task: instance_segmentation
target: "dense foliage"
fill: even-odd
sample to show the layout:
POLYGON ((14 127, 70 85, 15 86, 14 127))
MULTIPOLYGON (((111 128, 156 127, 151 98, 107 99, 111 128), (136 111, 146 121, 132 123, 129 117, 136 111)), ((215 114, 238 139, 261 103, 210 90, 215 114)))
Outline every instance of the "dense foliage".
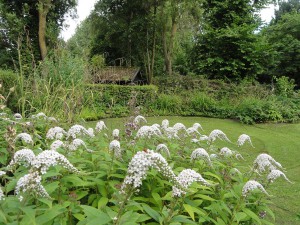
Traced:
POLYGON ((127 120, 121 129, 108 129, 103 121, 99 121, 94 129, 77 125, 61 127, 55 118, 48 117, 42 113, 35 114, 30 120, 25 120, 19 115, 11 115, 1 113, 1 146, 1 158, 0 166, 1 186, 0 199, 1 213, 0 222, 7 224, 164 224, 254 224, 271 224, 275 217, 269 207, 268 194, 266 188, 280 176, 290 182, 281 170, 282 166, 269 155, 261 154, 255 159, 251 169, 246 165, 242 155, 253 148, 251 139, 247 134, 240 135, 237 142, 231 140, 220 130, 216 129, 205 135, 201 125, 195 122, 189 129, 183 123, 177 123, 171 126, 168 120, 163 120, 161 125, 155 124, 146 126, 147 122, 143 116, 137 116, 127 120))

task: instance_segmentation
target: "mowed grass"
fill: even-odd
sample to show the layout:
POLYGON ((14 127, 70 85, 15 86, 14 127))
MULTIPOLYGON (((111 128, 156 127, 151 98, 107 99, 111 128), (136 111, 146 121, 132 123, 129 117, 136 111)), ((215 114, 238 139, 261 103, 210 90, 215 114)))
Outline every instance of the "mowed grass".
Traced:
MULTIPOLYGON (((255 147, 256 148, 243 147, 239 149, 235 146, 224 142, 222 143, 218 142, 218 145, 225 147, 233 147, 238 150, 244 157, 246 161, 241 163, 245 166, 245 164, 251 166, 258 154, 262 153, 266 153, 272 156, 276 161, 280 162, 285 169, 285 173, 289 179, 293 182, 293 185, 281 179, 277 180, 267 188, 267 190, 271 196, 270 199, 273 203, 271 207, 275 213, 276 219, 275 224, 282 225, 295 225, 300 224, 300 124, 268 124, 246 125, 240 123, 236 121, 210 118, 196 117, 148 117, 148 124, 158 123, 161 124, 162 119, 168 119, 171 126, 178 122, 182 123, 188 127, 197 122, 201 124, 204 130, 202 133, 207 135, 214 129, 220 129, 226 134, 231 141, 235 143, 239 135, 244 133, 250 136, 255 147)), ((126 119, 122 118, 118 118, 116 119, 108 119, 104 120, 111 131, 113 128, 123 129, 126 119)))

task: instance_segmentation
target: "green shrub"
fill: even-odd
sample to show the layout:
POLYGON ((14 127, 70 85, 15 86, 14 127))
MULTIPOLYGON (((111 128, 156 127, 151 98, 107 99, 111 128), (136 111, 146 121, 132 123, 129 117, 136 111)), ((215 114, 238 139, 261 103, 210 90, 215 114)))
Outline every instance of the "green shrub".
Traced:
POLYGON ((17 111, 18 107, 17 108, 18 96, 18 74, 10 70, 4 70, 0 69, 0 83, 2 86, 0 89, 0 94, 1 94, 6 98, 9 94, 9 97, 5 100, 7 100, 6 103, 7 106, 14 111, 17 111), (12 90, 13 87, 14 91, 10 91, 12 90))
POLYGON ((157 99, 155 103, 152 105, 154 105, 154 109, 158 110, 158 112, 163 114, 164 115, 169 115, 167 114, 176 115, 180 115, 180 114, 182 111, 182 107, 183 101, 181 96, 174 95, 160 94, 157 99))
POLYGON ((291 97, 293 95, 295 86, 295 80, 285 76, 283 76, 279 78, 275 78, 276 84, 276 94, 283 97, 291 97))

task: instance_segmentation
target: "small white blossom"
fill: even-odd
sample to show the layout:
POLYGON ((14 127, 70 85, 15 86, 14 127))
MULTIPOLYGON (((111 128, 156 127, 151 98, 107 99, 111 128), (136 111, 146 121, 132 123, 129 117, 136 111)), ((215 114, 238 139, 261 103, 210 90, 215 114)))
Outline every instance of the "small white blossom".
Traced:
POLYGON ((42 112, 41 112, 37 114, 36 113, 36 118, 39 118, 37 119, 42 118, 46 120, 48 117, 42 112))
POLYGON ((218 158, 218 155, 216 154, 210 154, 210 156, 209 156, 211 160, 213 160, 218 158))
POLYGON ((250 136, 246 135, 247 134, 243 134, 239 136, 238 139, 237 144, 239 147, 243 145, 247 142, 253 147, 254 147, 252 144, 252 142, 250 136))
POLYGON ((166 119, 162 121, 161 129, 162 128, 164 130, 166 130, 169 126, 169 121, 166 119))
POLYGON ((201 141, 195 138, 194 138, 192 139, 191 140, 192 143, 197 143, 201 141))
POLYGON ((109 146, 109 150, 110 154, 112 151, 116 157, 116 158, 121 159, 122 157, 121 148, 120 146, 120 142, 117 140, 112 140, 114 141, 110 142, 109 146))
POLYGON ((167 127, 165 130, 165 134, 168 139, 179 139, 178 133, 177 130, 172 127, 167 127))
MULTIPOLYGON (((41 183, 42 178, 41 177, 37 171, 31 171, 31 173, 25 175, 18 180, 15 190, 16 194, 19 195, 22 191, 23 193, 28 192, 37 196, 40 197, 50 198, 49 194, 47 192, 41 183)), ((20 201, 24 198, 21 198, 20 201)))
POLYGON ((159 129, 161 126, 158 124, 156 123, 151 126, 154 127, 155 127, 159 129))
POLYGON ((186 126, 184 124, 180 123, 177 123, 172 127, 178 132, 182 130, 186 131, 184 130, 186 130, 186 126))
POLYGON ((220 153, 219 154, 225 157, 230 157, 234 154, 232 150, 231 150, 227 147, 223 147, 220 151, 220 153))
POLYGON ((81 146, 88 152, 93 152, 92 150, 88 149, 84 141, 78 138, 74 139, 68 146, 68 149, 71 151, 75 151, 81 146))
POLYGON ((200 128, 203 132, 203 130, 202 126, 198 123, 194 123, 192 127, 196 129, 197 130, 200 128))
POLYGON ((206 135, 201 135, 199 140, 201 141, 205 141, 209 140, 209 137, 206 135))
POLYGON ((113 138, 118 139, 119 137, 119 133, 120 133, 119 129, 114 129, 112 133, 113 138))
POLYGON ((107 129, 107 127, 104 122, 105 121, 101 121, 97 122, 95 129, 96 132, 100 132, 105 129, 107 129))
POLYGON ((292 183, 286 176, 282 171, 278 170, 273 170, 268 174, 267 178, 270 183, 274 182, 277 178, 282 177, 287 181, 290 183, 292 183))
POLYGON ((186 194, 186 191, 185 191, 194 181, 200 182, 205 185, 208 186, 210 185, 200 174, 191 169, 185 169, 177 176, 177 180, 183 188, 178 188, 177 186, 173 186, 172 189, 172 195, 175 197, 181 197, 181 196, 186 194))
POLYGON ((15 153, 12 160, 11 161, 8 166, 9 169, 16 165, 22 165, 26 167, 29 167, 35 159, 35 155, 32 150, 28 149, 23 149, 16 152, 15 153))
POLYGON ((204 159, 211 167, 211 161, 209 155, 205 149, 202 148, 198 148, 194 150, 191 155, 191 161, 201 158, 204 159))
POLYGON ((84 127, 81 125, 76 125, 78 124, 74 125, 68 130, 67 135, 67 139, 69 139, 69 137, 74 138, 72 139, 76 139, 79 134, 79 136, 82 135, 87 135, 91 137, 93 137, 93 133, 90 132, 92 131, 89 131, 84 127))
POLYGON ((0 177, 6 174, 6 172, 4 171, 0 171, 0 177))
POLYGON ((50 146, 50 150, 54 150, 55 152, 58 148, 62 148, 66 146, 65 145, 61 140, 57 140, 53 142, 50 146))
POLYGON ((5 196, 1 188, 0 189, 0 201, 4 200, 5 198, 5 196))
POLYGON ((15 137, 14 142, 17 142, 19 140, 28 144, 33 144, 33 142, 32 138, 29 134, 25 133, 21 133, 19 134, 15 137))
POLYGON ((138 125, 142 123, 147 123, 147 121, 143 116, 139 115, 135 117, 133 122, 138 125))
POLYGON ((67 134, 65 130, 63 128, 59 127, 52 127, 54 128, 50 128, 47 133, 46 136, 47 139, 54 140, 54 139, 57 140, 61 140, 64 136, 65 135, 67 134))
POLYGON ((41 174, 45 174, 50 167, 53 166, 59 165, 63 167, 69 171, 75 173, 79 173, 79 172, 66 158, 66 157, 59 153, 55 151, 51 150, 46 150, 37 155, 35 159, 32 163, 32 168, 39 170, 40 170, 41 174))
POLYGON ((142 128, 141 126, 137 132, 136 137, 138 138, 142 138, 147 137, 145 138, 150 138, 154 136, 160 136, 161 134, 160 130, 155 126, 142 126, 142 128))
POLYGON ((191 128, 186 129, 186 131, 188 134, 189 135, 196 134, 201 135, 197 129, 193 127, 189 127, 191 128))
POLYGON ((170 152, 168 148, 165 144, 159 144, 158 146, 157 144, 156 150, 157 152, 161 152, 162 151, 166 153, 169 158, 170 156, 170 152))
POLYGON ((22 115, 18 113, 16 113, 12 116, 17 120, 18 120, 22 119, 22 115))
POLYGON ((269 171, 274 170, 278 168, 282 168, 281 164, 275 161, 270 155, 264 153, 259 155, 258 155, 253 164, 253 168, 259 172, 265 172, 266 169, 269 169, 269 171))
POLYGON ((252 180, 249 180, 243 187, 242 191, 242 195, 245 197, 252 191, 256 189, 259 189, 264 193, 269 196, 269 195, 261 184, 256 181, 252 180))
POLYGON ((135 156, 134 156, 129 164, 126 177, 125 178, 123 184, 120 191, 124 192, 126 188, 130 187, 130 186, 134 188, 134 189, 138 189, 142 184, 142 180, 146 178, 147 173, 150 168, 154 168, 158 170, 164 176, 168 178, 172 182, 176 184, 174 185, 178 184, 178 182, 175 175, 162 155, 151 150, 145 150, 147 151, 143 151, 137 152, 135 156))
POLYGON ((48 121, 53 122, 58 122, 56 118, 52 117, 48 117, 48 121))
POLYGON ((211 144, 213 142, 218 138, 218 139, 230 142, 230 141, 227 137, 225 133, 220 130, 216 129, 214 130, 210 133, 210 134, 208 138, 208 142, 211 144))
POLYGON ((239 153, 238 152, 235 156, 236 159, 239 160, 245 160, 243 156, 239 153))
POLYGON ((94 133, 94 129, 93 128, 89 128, 88 127, 87 132, 90 137, 94 137, 95 136, 94 133))

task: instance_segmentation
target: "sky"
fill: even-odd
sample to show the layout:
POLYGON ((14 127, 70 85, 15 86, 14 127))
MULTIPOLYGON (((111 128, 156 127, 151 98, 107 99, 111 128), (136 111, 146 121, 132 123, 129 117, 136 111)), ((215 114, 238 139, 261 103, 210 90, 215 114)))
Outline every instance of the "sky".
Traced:
MULTIPOLYGON (((67 18, 66 22, 64 23, 69 26, 68 27, 64 29, 61 33, 62 38, 66 41, 75 33, 76 28, 85 18, 89 16, 90 12, 92 11, 97 0, 78 0, 78 4, 77 9, 78 18, 76 19, 67 18)), ((267 8, 262 10, 260 14, 263 21, 268 22, 272 19, 272 17, 274 14, 274 6, 271 6, 267 8)))

